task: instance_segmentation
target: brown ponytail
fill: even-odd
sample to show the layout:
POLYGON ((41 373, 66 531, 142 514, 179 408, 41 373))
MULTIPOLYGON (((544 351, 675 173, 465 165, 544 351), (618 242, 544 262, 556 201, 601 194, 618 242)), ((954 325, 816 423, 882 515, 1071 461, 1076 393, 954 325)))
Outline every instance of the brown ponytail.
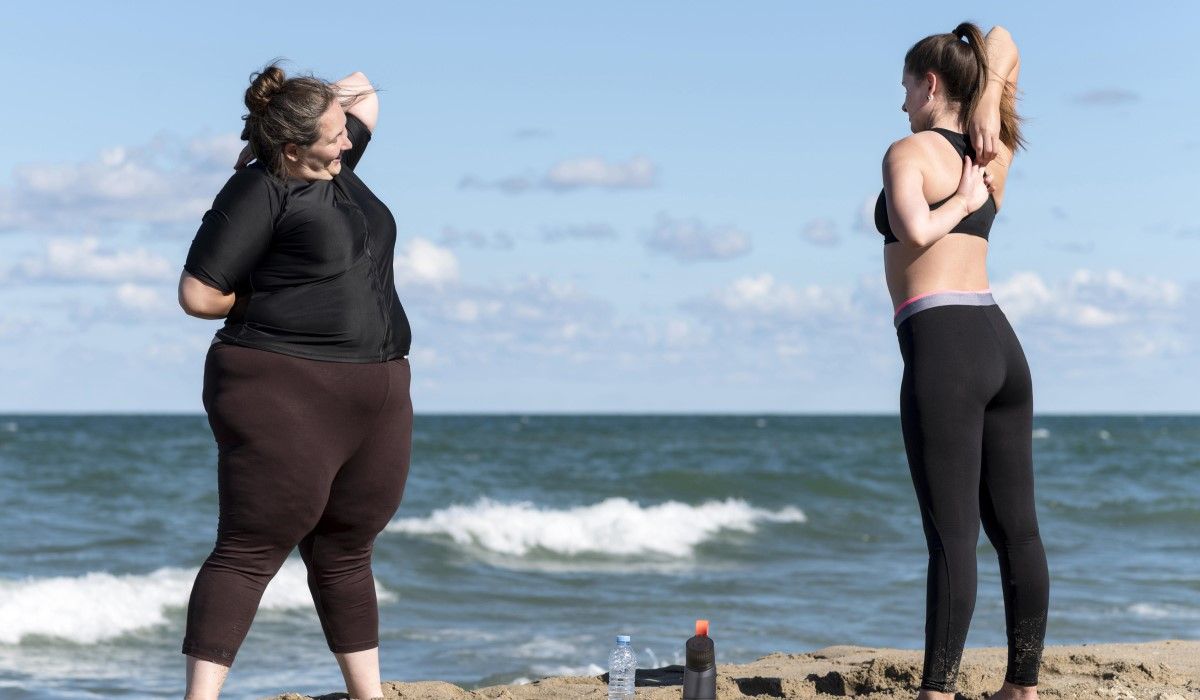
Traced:
POLYGON ((972 85, 967 86, 969 96, 964 103, 961 112, 961 124, 964 134, 976 110, 981 97, 987 84, 988 72, 988 67, 983 35, 979 27, 973 23, 965 22, 957 26, 952 33, 958 40, 966 40, 970 48, 976 63, 975 78, 972 85))
POLYGON ((290 142, 307 147, 320 139, 320 118, 337 97, 336 89, 321 79, 310 76, 287 78, 277 59, 262 70, 251 75, 251 84, 245 92, 244 100, 248 113, 243 117, 245 123, 241 136, 242 140, 248 141, 255 156, 273 175, 285 180, 287 174, 286 163, 283 157, 283 147, 290 142))
MULTIPOLYGON (((979 27, 973 23, 963 22, 950 33, 931 35, 914 44, 906 54, 904 67, 907 73, 919 77, 931 71, 937 74, 945 88, 947 101, 960 106, 960 128, 965 133, 986 87, 990 71, 987 60, 985 40, 979 27)), ((1012 152, 1025 147, 1025 141, 1020 130, 1021 119, 1016 112, 1016 97, 1012 86, 1006 84, 1001 97, 1000 112, 1001 122, 1000 139, 1012 152)))

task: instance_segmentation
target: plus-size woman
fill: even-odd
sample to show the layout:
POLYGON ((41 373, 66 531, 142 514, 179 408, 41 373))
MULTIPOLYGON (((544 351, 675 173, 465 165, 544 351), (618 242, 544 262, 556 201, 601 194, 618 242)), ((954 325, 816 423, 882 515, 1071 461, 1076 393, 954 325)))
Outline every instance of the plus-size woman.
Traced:
POLYGON ((187 656, 187 699, 215 698, 252 621, 264 589, 294 548, 299 547, 323 633, 354 699, 382 696, 378 659, 378 611, 371 562, 374 539, 393 516, 401 500, 409 466, 412 424, 407 355, 411 339, 408 322, 393 285, 392 260, 397 228, 391 213, 354 172, 371 138, 378 112, 378 97, 361 72, 331 84, 312 77, 288 78, 273 64, 254 76, 244 98, 248 111, 242 136, 256 162, 247 166, 245 156, 208 211, 189 251, 179 287, 180 303, 191 316, 226 319, 208 352, 204 374, 203 401, 218 448, 219 516, 216 545, 198 573, 189 602, 183 651, 187 656))

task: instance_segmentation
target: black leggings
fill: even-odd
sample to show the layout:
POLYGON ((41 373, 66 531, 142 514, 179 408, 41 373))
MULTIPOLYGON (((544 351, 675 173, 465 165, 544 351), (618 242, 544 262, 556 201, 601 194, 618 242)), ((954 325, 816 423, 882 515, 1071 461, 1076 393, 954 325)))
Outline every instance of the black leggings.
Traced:
POLYGON ((189 600, 184 654, 227 666, 231 665, 253 619, 265 587, 297 545, 307 567, 309 586, 328 646, 335 654, 362 651, 378 646, 378 612, 371 562, 374 538, 389 522, 401 500, 409 467, 412 425, 409 365, 405 359, 363 364, 312 360, 222 343, 211 346, 205 365, 203 400, 218 448, 219 519, 216 546, 199 571, 189 600))
POLYGON ((1047 566, 1035 511, 1032 460, 1032 385, 1028 367, 1017 337, 999 308, 986 293, 963 299, 962 295, 939 294, 923 297, 897 314, 897 334, 905 365, 901 389, 901 419, 905 445, 929 551, 923 680, 921 688, 953 693, 976 596, 976 555, 980 521, 998 556, 1005 608, 1008 649, 1006 681, 1023 686, 1036 686, 1045 632, 1049 586, 1047 566))

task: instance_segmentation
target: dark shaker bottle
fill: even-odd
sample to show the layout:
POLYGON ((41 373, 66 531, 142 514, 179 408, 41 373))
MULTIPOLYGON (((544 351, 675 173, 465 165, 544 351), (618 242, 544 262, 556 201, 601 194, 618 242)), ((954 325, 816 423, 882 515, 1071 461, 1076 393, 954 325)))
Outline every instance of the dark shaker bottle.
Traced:
POLYGON ((687 640, 685 647, 685 668, 683 682, 683 700, 716 700, 716 683, 715 650, 713 642, 708 635, 708 620, 696 620, 696 635, 687 640))

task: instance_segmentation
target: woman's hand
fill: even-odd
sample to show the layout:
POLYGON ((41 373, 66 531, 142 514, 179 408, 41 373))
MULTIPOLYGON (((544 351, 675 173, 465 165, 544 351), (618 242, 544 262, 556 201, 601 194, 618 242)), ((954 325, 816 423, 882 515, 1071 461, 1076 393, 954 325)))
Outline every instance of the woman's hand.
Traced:
POLYGON ((254 155, 250 145, 248 143, 240 153, 234 167, 235 170, 239 170, 247 166, 254 159, 254 155))
POLYGON ((968 215, 979 209, 987 201, 991 188, 990 177, 980 165, 973 162, 969 156, 964 156, 963 172, 955 195, 962 197, 967 209, 968 215))
POLYGON ((968 126, 969 137, 976 154, 976 159, 980 166, 986 166, 996 157, 999 149, 1001 121, 1000 112, 1000 99, 992 90, 988 90, 982 95, 968 126))
POLYGON ((379 100, 377 92, 363 72, 356 72, 332 84, 338 92, 340 101, 344 110, 358 118, 367 128, 369 132, 374 132, 378 117, 379 107, 379 100))

